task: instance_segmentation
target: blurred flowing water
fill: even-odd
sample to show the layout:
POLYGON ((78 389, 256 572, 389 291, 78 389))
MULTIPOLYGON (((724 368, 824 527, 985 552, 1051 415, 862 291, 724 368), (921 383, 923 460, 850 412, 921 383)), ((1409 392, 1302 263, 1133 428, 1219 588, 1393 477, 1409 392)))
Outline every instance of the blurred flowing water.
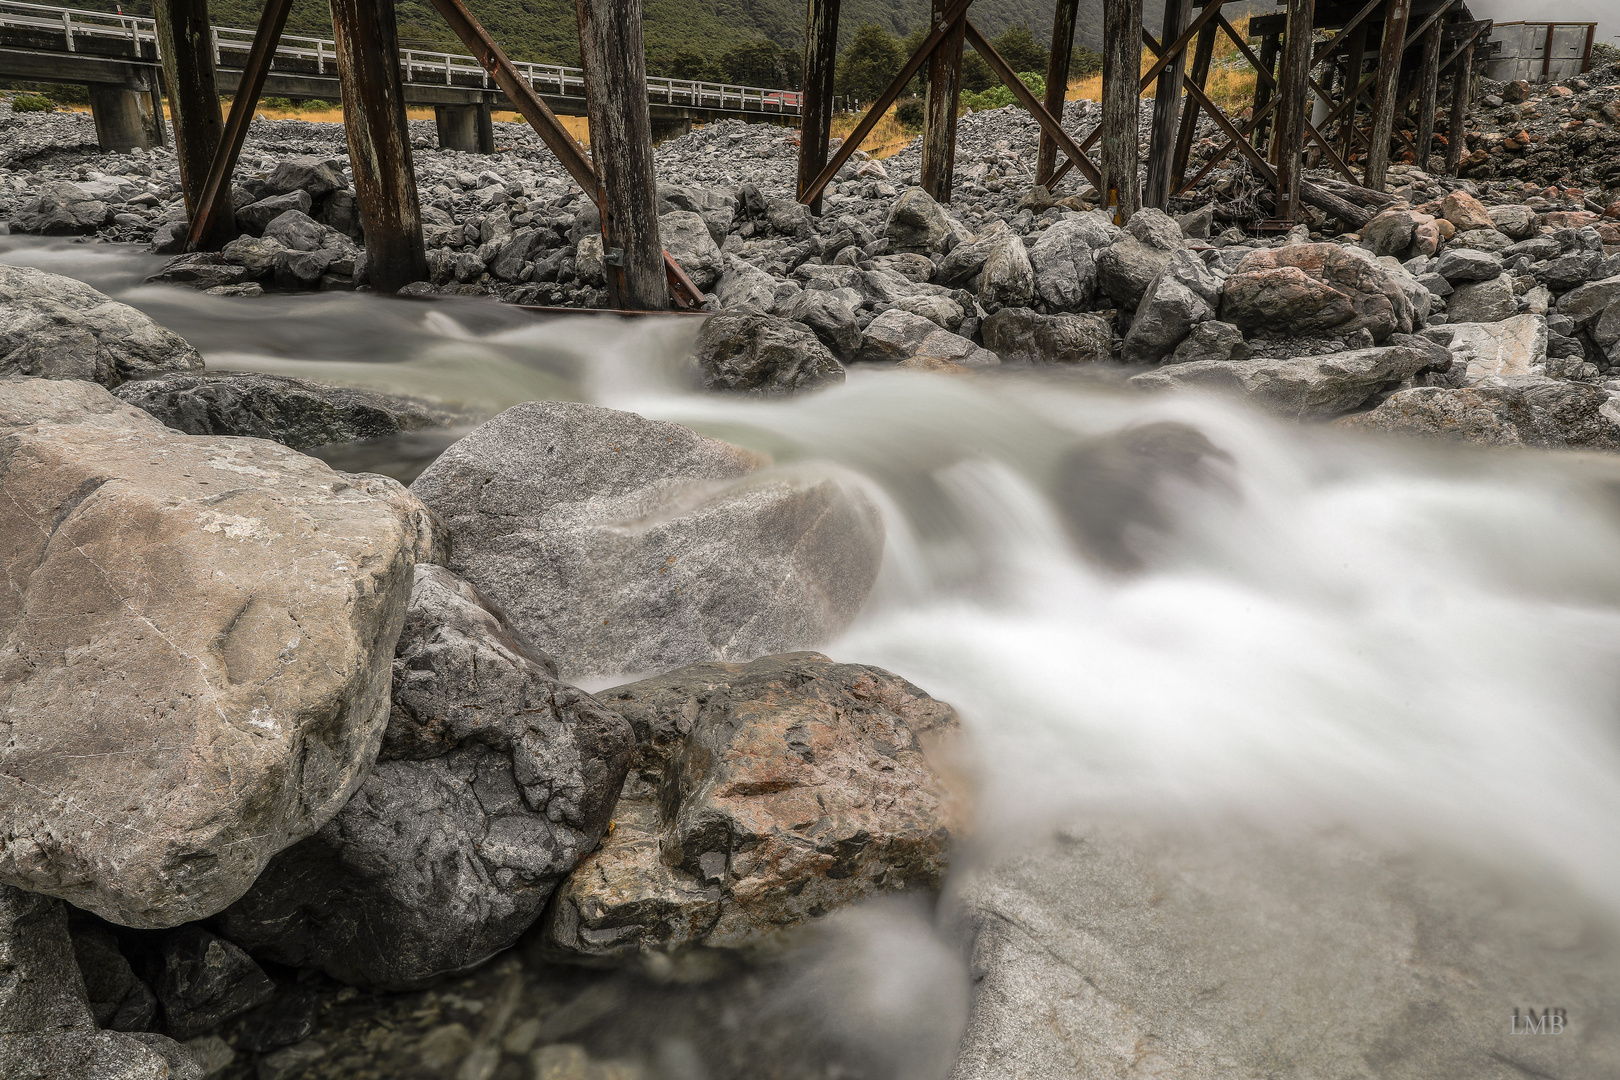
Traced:
MULTIPOLYGON (((978 820, 964 860, 996 854, 1073 810, 1149 815, 1237 815, 1279 832, 1331 823, 1461 853, 1561 887, 1620 914, 1620 463, 1568 454, 1515 453, 1349 439, 1330 428, 1280 424, 1224 400, 1126 397, 1066 373, 1007 372, 972 378, 855 370, 843 387, 786 401, 700 396, 683 358, 698 325, 691 319, 544 318, 482 302, 415 302, 342 294, 236 300, 138 284, 150 260, 114 249, 7 238, 0 257, 78 276, 147 311, 200 347, 212 368, 264 371, 404 393, 489 414, 524 399, 568 398, 672 420, 768 453, 779 463, 818 462, 860 477, 885 508, 889 538, 884 571, 864 614, 827 654, 892 669, 960 708, 969 736, 978 820), (1075 505, 1073 472, 1109 459, 1084 454, 1146 424, 1183 424, 1214 447, 1201 472, 1125 473, 1099 503, 1075 505), (1108 565, 1077 549, 1087 527, 1112 537, 1131 558, 1108 565)), ((939 1075, 937 1047, 952 1042, 966 993, 938 1002, 940 985, 966 986, 954 946, 932 931, 922 909, 889 910, 839 930, 857 945, 824 955, 802 976, 834 1019, 936 1047, 889 1075, 939 1075), (882 976, 887 1012, 850 995, 882 976), (900 1004, 928 993, 927 1020, 900 1004)), ((342 468, 420 468, 438 447, 332 448, 342 468)))

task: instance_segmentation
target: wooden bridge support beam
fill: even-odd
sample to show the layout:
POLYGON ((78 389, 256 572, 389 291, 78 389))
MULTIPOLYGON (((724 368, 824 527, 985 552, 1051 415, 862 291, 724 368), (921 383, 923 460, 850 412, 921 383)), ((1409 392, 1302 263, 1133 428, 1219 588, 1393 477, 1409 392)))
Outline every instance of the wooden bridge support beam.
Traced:
MULTIPOLYGON (((807 7, 804 66, 804 85, 801 109, 800 145, 798 167, 798 193, 802 196, 827 162, 833 104, 840 0, 809 0, 807 7)), ((820 215, 822 205, 819 193, 810 206, 813 213, 820 215)))
MULTIPOLYGON (((1049 56, 1044 103, 1048 111, 1061 122, 1066 99, 1066 95, 1079 0, 1056 0, 1051 50, 1049 56)), ((1057 167, 1058 145, 1044 130, 1039 139, 1036 178, 1037 184, 1050 184, 1057 167)))
POLYGON ((1358 26, 1354 31, 1347 48, 1345 67, 1344 88, 1340 100, 1348 105, 1341 127, 1340 142, 1340 155, 1348 162, 1354 145, 1354 136, 1357 105, 1355 101, 1362 92, 1362 70, 1365 60, 1367 30, 1366 26, 1358 26))
POLYGON ((1411 0, 1388 0, 1385 11, 1384 29, 1378 63, 1377 92, 1364 185, 1374 191, 1384 191, 1390 157, 1390 143, 1393 133, 1407 22, 1410 14, 1411 0))
POLYGON ((1310 75, 1313 47, 1314 0, 1289 0, 1282 64, 1278 78, 1278 117, 1273 157, 1278 173, 1277 218, 1292 222, 1299 218, 1302 175, 1302 154, 1305 126, 1311 99, 1310 75))
MULTIPOLYGON (((1186 97, 1178 126, 1176 145, 1172 165, 1171 193, 1179 190, 1187 170, 1195 137, 1200 107, 1195 97, 1189 93, 1186 97)), ((1218 28, 1213 24, 1207 24, 1199 30, 1190 76, 1201 89, 1206 87, 1213 54, 1213 49, 1218 28)))
POLYGON ((1472 90, 1472 63, 1474 47, 1471 42, 1465 44, 1459 56, 1455 59, 1452 74, 1452 96, 1447 137, 1448 143, 1445 158, 1445 174, 1455 176, 1459 172, 1463 155, 1466 151, 1466 119, 1471 102, 1472 90))
MULTIPOLYGON (((964 41, 965 24, 964 20, 956 23, 929 56, 926 68, 925 126, 921 151, 920 186, 935 200, 942 203, 950 201, 954 172, 954 156, 964 41)), ((936 26, 944 19, 949 0, 932 0, 931 19, 936 26)), ((1046 146, 1046 137, 1043 133, 1040 145, 1046 146)), ((1060 9, 1067 0, 1058 0, 1060 9)))
MULTIPOLYGON (((1253 117, 1260 118, 1256 123, 1252 137, 1254 146, 1258 149, 1264 149, 1270 125, 1270 120, 1262 117, 1272 99, 1272 83, 1264 78, 1257 78, 1252 107, 1253 117)), ((1268 74, 1275 70, 1279 50, 1280 40, 1279 35, 1272 33, 1263 36, 1259 56, 1264 69, 1268 74)))
POLYGON ((404 102, 393 4, 387 0, 331 0, 336 56, 351 163, 364 232, 370 283, 378 291, 391 292, 427 276, 425 247, 404 102))
MULTIPOLYGON (((1185 69, 1185 48, 1181 48, 1159 75, 1156 87, 1145 185, 1142 198, 1144 205, 1165 209, 1171 192, 1171 175, 1176 145, 1178 115, 1181 95, 1180 90, 1185 69)), ((1163 42, 1174 43, 1181 37, 1191 19, 1192 0, 1165 0, 1163 42)))
POLYGON ((1101 176, 1103 184, 1099 189, 1101 206, 1118 206, 1117 219, 1123 223, 1141 207, 1138 171, 1138 113, 1140 65, 1142 42, 1142 0, 1104 0, 1104 31, 1101 142, 1101 176))
POLYGON ((1417 97, 1417 136, 1415 144, 1418 169, 1428 171, 1428 158, 1432 155, 1435 129, 1442 42, 1444 24, 1436 19, 1423 34, 1417 97))
POLYGON ((647 94, 641 0, 575 0, 587 100, 592 158, 598 181, 610 303, 617 308, 636 310, 667 310, 668 296, 659 227, 649 106, 647 94))
MULTIPOLYGON (((224 124, 219 101, 207 0, 156 0, 154 7, 158 41, 174 130, 174 140, 188 217, 194 214, 201 202, 211 162, 221 140, 224 124)), ((228 190, 220 195, 224 201, 205 242, 210 247, 219 247, 236 235, 228 190)))

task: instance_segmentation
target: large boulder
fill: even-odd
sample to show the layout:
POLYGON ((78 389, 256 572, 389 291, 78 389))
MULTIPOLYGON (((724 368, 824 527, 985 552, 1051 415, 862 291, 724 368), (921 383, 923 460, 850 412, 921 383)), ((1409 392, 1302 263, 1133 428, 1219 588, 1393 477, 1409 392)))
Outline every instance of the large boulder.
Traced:
POLYGON ((873 362, 892 361, 904 361, 912 357, 927 338, 941 329, 938 323, 924 316, 896 307, 882 313, 871 320, 864 331, 860 359, 873 362))
POLYGON ((699 214, 688 211, 670 211, 659 218, 659 232, 664 248, 675 260, 701 290, 708 291, 719 281, 726 268, 725 261, 706 224, 699 214))
POLYGON ((307 215, 312 209, 311 195, 305 190, 294 190, 283 194, 272 195, 235 209, 235 217, 239 227, 253 234, 262 234, 268 225, 282 214, 290 210, 295 210, 307 215))
POLYGON ((68 930, 65 905, 54 899, 0 884, 0 1076, 22 1080, 202 1080, 203 1072, 185 1049, 164 1036, 99 1030, 90 1010, 68 930))
POLYGON ((0 376, 21 375, 57 379, 80 379, 114 387, 125 381, 169 372, 202 370, 203 357, 184 340, 139 311, 116 301, 76 280, 28 267, 0 265, 0 376))
POLYGON ((1257 250, 1245 256, 1225 283, 1220 310, 1220 318, 1246 331, 1295 336, 1342 336, 1366 328, 1378 342, 1394 332, 1412 333, 1414 320, 1413 305, 1397 281, 1371 257, 1341 245, 1321 243, 1257 250))
POLYGON ((1202 260, 1188 250, 1174 252, 1145 292, 1123 343, 1122 360, 1128 363, 1143 364, 1157 363, 1170 354, 1198 323, 1213 319, 1220 297, 1220 284, 1202 260))
POLYGON ((343 174, 343 163, 341 159, 323 158, 310 155, 300 155, 287 158, 278 163, 266 179, 265 187, 271 192, 282 194, 302 191, 315 200, 347 188, 348 184, 343 174))
POLYGON ((10 724, 0 757, 0 882, 54 895, 125 926, 162 927, 209 916, 242 895, 274 853, 320 828, 358 788, 375 756, 387 719, 390 658, 402 622, 418 543, 418 521, 397 511, 397 499, 373 496, 359 481, 273 442, 181 435, 91 383, 30 380, 0 381, 0 526, 10 588, 0 595, 0 713, 10 724))
POLYGON ((768 315, 739 313, 713 316, 706 321, 694 348, 704 385, 707 389, 758 394, 784 394, 843 382, 846 370, 810 328, 800 323, 768 315))
POLYGON ((1430 368, 1435 361, 1417 347, 1397 345, 1322 355, 1279 359, 1263 358, 1171 364, 1130 378, 1130 384, 1140 389, 1196 388, 1238 393, 1275 412, 1293 419, 1328 418, 1359 408, 1371 398, 1430 368))
POLYGON ((942 286, 953 287, 967 284, 980 273, 989 254, 1000 245, 1004 236, 1010 232, 1005 222, 998 219, 992 221, 983 233, 957 243, 935 269, 932 280, 942 286))
POLYGON ((952 922, 969 945, 975 1000, 951 1080, 1113 1080, 1117 1078, 1379 1077, 1388 1080, 1543 1077, 1595 1080, 1616 1075, 1620 1060, 1605 1022, 1620 994, 1620 958, 1610 916, 1566 889, 1538 886, 1449 853, 1375 845, 1346 830, 1247 829, 1207 820, 1185 828, 1077 819, 963 883, 952 922), (1565 1009, 1564 1033, 1527 1034, 1524 1010, 1565 1009))
POLYGON ((1464 248, 1453 248, 1441 253, 1438 260, 1437 272, 1454 286, 1470 282, 1492 280, 1500 276, 1503 269, 1502 259, 1493 253, 1464 248))
POLYGON ((1029 248, 1028 255, 1034 272, 1036 297, 1052 311, 1074 310, 1090 302, 1096 286, 1096 264, 1088 238, 1092 231, 1079 215, 1062 218, 1047 228, 1029 248))
POLYGON ((1591 384, 1533 376, 1498 379, 1485 384, 1461 388, 1417 387, 1393 393, 1375 409, 1342 419, 1339 423, 1353 429, 1442 438, 1486 445, 1620 450, 1620 426, 1604 413, 1610 392, 1591 384))
POLYGON ((567 879, 545 919, 545 947, 573 960, 632 963, 697 947, 734 949, 763 942, 775 932, 878 893, 938 887, 945 875, 953 818, 951 799, 929 761, 929 750, 940 752, 958 724, 953 710, 899 677, 877 668, 836 663, 816 653, 793 653, 740 664, 701 664, 602 692, 599 699, 628 719, 637 736, 634 762, 615 811, 615 832, 567 879))
POLYGON ((985 319, 981 325, 981 335, 986 347, 1006 362, 1019 362, 1035 364, 1086 363, 1109 359, 1112 341, 1110 324, 1100 316, 1092 314, 1072 314, 1044 315, 1026 308, 1004 308, 985 319))
POLYGON ((582 404, 537 401, 509 409, 456 443, 414 482, 413 491, 442 516, 456 538, 451 566, 507 611, 515 623, 554 658, 565 680, 711 660, 739 660, 825 641, 846 627, 863 606, 884 547, 881 518, 866 496, 833 474, 805 469, 755 473, 764 462, 752 453, 673 424, 582 404))
POLYGON ((1457 231, 1465 231, 1474 229, 1499 227, 1493 220, 1491 213, 1480 200, 1464 191, 1459 190, 1450 192, 1441 200, 1441 213, 1445 220, 1451 223, 1457 231))
POLYGON ((253 373, 210 371, 205 374, 170 375, 123 383, 114 396, 149 413, 169 427, 193 435, 230 435, 267 439, 298 449, 328 444, 389 437, 404 431, 450 426, 461 418, 423 401, 371 391, 332 386, 290 377, 253 373))
POLYGON ((628 724, 579 691, 556 681, 554 665, 479 591, 441 566, 420 566, 394 663, 393 707, 379 761, 360 791, 319 833, 277 855, 249 892, 220 918, 225 933, 257 954, 284 964, 318 968, 345 982, 395 989, 421 985, 442 974, 467 968, 508 947, 537 919, 557 884, 602 837, 630 761, 633 739, 628 724))
POLYGON ((1480 323, 1457 322, 1425 332, 1438 339, 1443 338, 1455 361, 1464 367, 1463 382, 1474 383, 1487 378, 1522 378, 1532 374, 1532 366, 1546 363, 1549 335, 1546 317, 1536 314, 1525 314, 1498 322, 1480 323))
POLYGON ((776 293, 780 282, 768 273, 733 255, 726 255, 724 261, 725 269, 714 287, 716 300, 722 310, 750 307, 762 312, 770 310, 776 302, 776 293))
POLYGON ((12 232, 51 235, 87 234, 94 232, 111 217, 107 204, 79 185, 64 181, 45 183, 34 197, 23 202, 11 215, 9 223, 12 232))
POLYGON ((1503 274, 1493 278, 1471 282, 1458 286, 1447 299, 1447 315, 1449 321, 1478 323, 1497 322, 1514 316, 1519 310, 1511 276, 1503 274))
POLYGON ((979 276, 978 296, 981 305, 990 312, 1003 307, 1028 307, 1033 301, 1035 294, 1035 277, 1031 262, 1022 239, 1009 229, 1000 235, 987 254, 979 276))
MULTIPOLYGON (((798 292, 786 302, 777 306, 774 313, 782 318, 809 327, 824 344, 840 359, 850 359, 859 351, 862 339, 862 330, 850 305, 838 296, 826 290, 809 289, 798 292)), ((930 297, 916 300, 944 300, 930 297)))
POLYGON ((953 233, 951 222, 942 207, 920 187, 912 187, 903 192, 891 205, 885 222, 884 233, 894 251, 945 252, 953 233))

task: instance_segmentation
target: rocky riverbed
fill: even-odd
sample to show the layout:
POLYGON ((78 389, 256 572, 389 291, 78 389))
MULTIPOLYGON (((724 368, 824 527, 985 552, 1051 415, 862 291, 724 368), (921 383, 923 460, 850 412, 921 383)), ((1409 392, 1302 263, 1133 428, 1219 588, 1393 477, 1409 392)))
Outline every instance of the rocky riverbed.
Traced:
MULTIPOLYGON (((978 1078, 1338 1074, 1612 1077, 1620 1048, 1599 1018, 1619 1009, 1606 729, 1615 458, 1503 454, 1481 482, 1443 451, 1389 434, 1521 447, 1620 451, 1620 195, 1595 148, 1613 138, 1616 71, 1543 91, 1493 85, 1461 179, 1400 165, 1354 223, 1318 217, 1279 237, 1237 227, 1256 206, 1252 177, 1227 167, 1185 202, 1117 224, 1082 196, 1031 186, 1036 127, 1013 109, 963 118, 956 200, 941 207, 915 186, 916 153, 850 163, 817 218, 789 199, 796 152, 784 129, 717 123, 659 148, 664 242, 713 299, 690 356, 668 367, 712 430, 582 401, 528 401, 500 411, 222 366, 136 308, 60 274, 0 265, 0 525, 9 581, 0 606, 0 1075, 49 1080, 978 1078), (425 433, 448 444, 405 483, 310 457, 425 433), (1574 997, 1571 1038, 1527 1045, 1504 1033, 1509 1009, 1574 997), (1548 731, 1504 769, 1498 736, 1534 713, 1548 731), (1538 869, 1531 882, 1484 854, 1500 842, 1538 869), (1467 842, 1401 830, 1440 820, 1467 842), (1227 783, 1267 798, 1235 814, 1227 783)), ((493 158, 440 152, 424 123, 413 128, 433 277, 406 292, 580 307, 604 303, 595 213, 526 130, 501 124, 493 158)), ((234 193, 241 236, 220 253, 172 256, 154 280, 231 306, 273 303, 266 294, 367 289, 362 236, 338 125, 258 121, 234 193)), ((0 209, 12 231, 173 250, 184 221, 172 154, 100 155, 82 115, 0 116, 0 209)), ((1096 107, 1072 102, 1065 119, 1087 131, 1096 107)))

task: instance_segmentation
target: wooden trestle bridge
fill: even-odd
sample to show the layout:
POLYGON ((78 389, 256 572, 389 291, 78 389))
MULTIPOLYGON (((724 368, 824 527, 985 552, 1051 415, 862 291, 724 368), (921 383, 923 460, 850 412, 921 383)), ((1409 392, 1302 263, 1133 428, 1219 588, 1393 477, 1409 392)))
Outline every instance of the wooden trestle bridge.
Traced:
MULTIPOLYGON (((1450 84, 1451 102, 1443 159, 1449 173, 1459 168, 1476 54, 1487 53, 1490 22, 1473 18, 1464 0, 1280 0, 1281 11, 1252 17, 1247 38, 1227 19, 1224 0, 1167 0, 1162 27, 1143 26, 1142 0, 1105 0, 1102 121, 1081 138, 1059 124, 1079 0, 1057 0, 1045 99, 1030 92, 969 18, 972 0, 934 0, 929 33, 848 138, 829 154, 840 0, 808 0, 803 97, 778 97, 776 113, 801 119, 798 200, 818 211, 823 191, 911 80, 925 68, 927 90, 920 184, 938 201, 949 202, 963 49, 971 45, 1041 126, 1037 181, 1055 190, 1073 170, 1122 218, 1190 189, 1223 160, 1242 158, 1272 191, 1278 228, 1299 221, 1307 204, 1353 228, 1367 223, 1394 154, 1409 154, 1426 167, 1434 147, 1441 84, 1450 84), (1252 109, 1241 119, 1225 113, 1205 92, 1217 38, 1226 35, 1259 73, 1252 109), (1195 126, 1204 115, 1221 131, 1225 144, 1189 177, 1195 126), (1144 181, 1138 139, 1138 101, 1150 86, 1155 95, 1144 181), (1308 160, 1339 174, 1332 184, 1312 184, 1302 174, 1308 160), (1140 68, 1144 46, 1156 59, 1146 72, 1140 68)), ((659 243, 651 123, 662 85, 645 74, 641 0, 575 0, 582 61, 577 77, 590 127, 590 154, 563 129, 531 66, 513 63, 459 0, 431 0, 470 54, 437 69, 453 91, 457 75, 500 91, 600 207, 611 305, 627 310, 695 309, 703 297, 659 243)), ((330 0, 334 28, 330 59, 340 93, 372 284, 385 292, 426 277, 426 257, 405 109, 418 79, 398 48, 392 3, 382 0, 330 0)), ((229 115, 220 114, 221 66, 205 0, 156 0, 155 41, 168 93, 194 248, 216 247, 231 236, 230 176, 283 36, 291 0, 269 0, 240 65, 229 115)))

